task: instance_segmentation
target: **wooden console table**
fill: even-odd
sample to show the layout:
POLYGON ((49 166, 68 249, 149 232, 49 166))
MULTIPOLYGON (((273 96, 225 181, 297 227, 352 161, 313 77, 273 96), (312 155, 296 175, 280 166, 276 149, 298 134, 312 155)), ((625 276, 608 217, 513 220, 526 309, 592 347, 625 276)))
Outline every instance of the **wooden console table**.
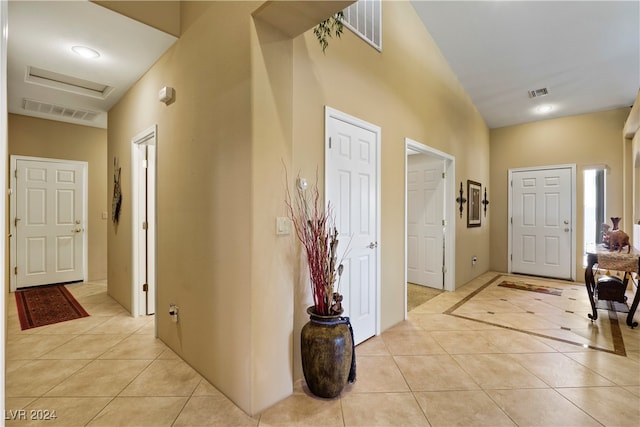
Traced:
MULTIPOLYGON (((587 315, 593 322, 598 318, 597 309, 596 290, 597 286, 594 275, 593 268, 597 263, 597 268, 625 272, 623 282, 625 289, 628 284, 628 280, 632 273, 640 274, 640 253, 633 247, 631 253, 627 253, 623 248, 623 252, 611 251, 601 245, 596 246, 587 251, 587 266, 585 272, 585 283, 591 305, 592 313, 587 315)), ((633 300, 626 321, 627 325, 633 328, 638 326, 638 322, 633 322, 633 317, 640 301, 640 293, 636 287, 633 300)))

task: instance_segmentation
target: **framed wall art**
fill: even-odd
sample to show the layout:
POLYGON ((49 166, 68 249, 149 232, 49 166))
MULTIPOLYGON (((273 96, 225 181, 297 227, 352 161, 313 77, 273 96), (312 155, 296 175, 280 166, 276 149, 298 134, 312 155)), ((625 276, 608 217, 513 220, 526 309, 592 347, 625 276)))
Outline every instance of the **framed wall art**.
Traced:
POLYGON ((468 208, 467 227, 477 227, 481 226, 481 213, 480 215, 482 198, 481 193, 481 184, 471 180, 467 180, 467 204, 468 208))

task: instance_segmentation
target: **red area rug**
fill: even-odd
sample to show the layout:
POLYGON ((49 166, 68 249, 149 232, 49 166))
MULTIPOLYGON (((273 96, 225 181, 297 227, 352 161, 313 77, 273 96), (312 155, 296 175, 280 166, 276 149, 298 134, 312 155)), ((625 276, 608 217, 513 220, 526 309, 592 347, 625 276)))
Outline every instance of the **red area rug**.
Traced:
POLYGON ((64 285, 48 285, 19 290, 15 292, 18 314, 22 330, 34 328, 89 316, 89 315, 66 288, 64 285))
POLYGON ((547 294, 559 296, 563 295, 561 289, 545 286, 538 285, 534 285, 523 282, 518 282, 504 281, 497 285, 499 286, 506 287, 516 289, 529 291, 547 294))

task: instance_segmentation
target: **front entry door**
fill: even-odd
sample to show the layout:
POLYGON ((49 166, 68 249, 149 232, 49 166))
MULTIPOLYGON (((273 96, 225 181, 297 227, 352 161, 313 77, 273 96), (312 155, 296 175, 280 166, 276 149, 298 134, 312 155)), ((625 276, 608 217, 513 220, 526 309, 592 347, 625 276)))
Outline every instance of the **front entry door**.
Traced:
POLYGON ((572 280, 573 251, 572 246, 573 233, 572 192, 572 169, 568 167, 511 171, 512 193, 512 253, 511 272, 572 280))
POLYGON ((440 289, 444 288, 444 277, 443 272, 444 260, 444 162, 439 159, 434 159, 425 154, 421 153, 408 156, 407 165, 407 281, 414 284, 440 289))
POLYGON ((354 340, 357 344, 376 334, 378 318, 378 253, 379 189, 378 164, 380 133, 379 128, 331 109, 327 109, 326 126, 327 137, 326 170, 326 200, 331 204, 335 217, 336 226, 339 233, 339 256, 343 256, 344 271, 342 275, 340 292, 344 295, 345 316, 349 316, 354 330, 354 340))
POLYGON ((56 161, 17 159, 15 173, 15 217, 12 219, 15 227, 15 249, 16 263, 14 271, 16 278, 16 288, 47 284, 80 281, 84 279, 83 263, 85 223, 83 216, 83 193, 85 164, 80 163, 56 161))

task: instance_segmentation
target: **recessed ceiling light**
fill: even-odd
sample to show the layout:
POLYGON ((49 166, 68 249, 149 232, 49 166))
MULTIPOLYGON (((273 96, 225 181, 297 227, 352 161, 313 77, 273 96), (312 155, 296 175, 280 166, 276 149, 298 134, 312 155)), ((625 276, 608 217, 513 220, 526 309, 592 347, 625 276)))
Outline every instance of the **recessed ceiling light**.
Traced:
POLYGON ((90 59, 94 59, 100 57, 100 56, 99 52, 91 48, 84 46, 74 46, 71 48, 73 52, 83 57, 84 58, 90 59))
POLYGON ((545 113, 549 113, 554 108, 550 105, 541 105, 536 108, 536 112, 544 114, 545 113))

